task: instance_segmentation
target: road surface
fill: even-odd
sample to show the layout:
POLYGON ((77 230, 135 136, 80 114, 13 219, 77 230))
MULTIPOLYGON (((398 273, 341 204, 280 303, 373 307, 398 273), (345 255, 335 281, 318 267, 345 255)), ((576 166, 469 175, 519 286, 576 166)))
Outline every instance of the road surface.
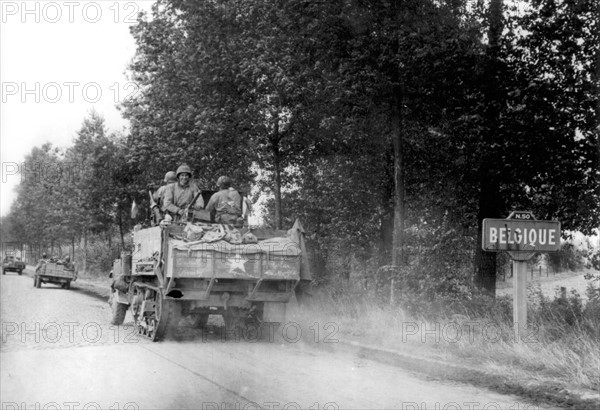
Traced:
MULTIPOLYGON (((424 376, 355 356, 334 343, 306 344, 278 337, 273 341, 225 340, 217 333, 206 333, 186 327, 183 320, 177 338, 156 343, 138 338, 131 326, 109 326, 110 308, 106 302, 73 289, 67 290, 48 284, 36 290, 31 277, 7 274, 1 278, 1 299, 2 343, 0 351, 0 393, 2 409, 196 409, 306 409, 396 408, 405 409, 530 409, 539 408, 521 398, 457 383, 428 380, 424 376)), ((132 324, 128 315, 125 325, 132 324)))

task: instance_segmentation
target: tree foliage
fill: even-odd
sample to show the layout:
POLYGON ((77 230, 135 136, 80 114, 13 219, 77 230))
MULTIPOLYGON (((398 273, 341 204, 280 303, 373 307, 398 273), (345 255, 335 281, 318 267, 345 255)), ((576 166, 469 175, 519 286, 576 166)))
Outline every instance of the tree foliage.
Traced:
POLYGON ((133 199, 143 201, 147 188, 182 163, 190 164, 201 187, 212 188, 218 176, 228 174, 241 186, 251 182, 270 195, 265 223, 274 227, 288 226, 295 217, 301 217, 322 262, 321 279, 334 281, 358 270, 373 277, 378 267, 394 261, 409 270, 448 279, 439 283, 469 284, 473 271, 488 278, 478 283, 493 291, 495 255, 483 259, 478 238, 481 218, 506 216, 513 209, 531 210, 540 219, 559 219, 563 227, 588 233, 599 224, 598 101, 598 66, 599 47, 597 6, 590 0, 534 0, 520 15, 499 0, 485 2, 417 0, 390 1, 342 0, 322 1, 158 0, 131 30, 138 49, 129 68, 130 79, 138 84, 141 91, 120 106, 131 125, 130 133, 122 138, 109 134, 97 113, 85 119, 72 146, 63 153, 50 146, 35 148, 27 159, 30 163, 77 164, 74 179, 61 177, 49 184, 24 180, 10 222, 25 240, 79 237, 86 233, 108 233, 118 227, 122 237, 129 224, 124 216, 133 199), (46 207, 35 202, 38 197, 53 198, 46 207), (36 227, 42 226, 43 236, 35 237, 36 227), (400 258, 392 245, 404 251, 400 258))
POLYGON ((108 134, 102 117, 93 110, 84 120, 71 147, 65 150, 54 147, 49 143, 34 148, 26 158, 22 168, 21 183, 18 187, 17 198, 6 221, 10 232, 14 240, 25 243, 41 245, 43 249, 55 244, 70 243, 76 239, 86 238, 88 234, 112 233, 115 227, 120 228, 121 234, 130 227, 123 215, 130 203, 127 193, 130 181, 126 169, 124 146, 116 136, 108 134))

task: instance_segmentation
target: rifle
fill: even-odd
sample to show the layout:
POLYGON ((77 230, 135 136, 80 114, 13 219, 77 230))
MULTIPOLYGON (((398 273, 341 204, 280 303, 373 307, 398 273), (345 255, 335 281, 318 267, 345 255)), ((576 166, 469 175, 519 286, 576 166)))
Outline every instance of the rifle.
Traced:
MULTIPOLYGON (((188 220, 190 208, 191 208, 201 194, 202 192, 203 191, 199 191, 193 198, 189 205, 185 208, 184 213, 181 220, 183 222, 187 222, 188 220)), ((192 215, 192 219, 193 221, 193 217, 192 215)))
POLYGON ((155 224, 157 224, 163 219, 162 216, 161 212, 158 206, 154 200, 151 191, 148 191, 150 199, 150 208, 152 211, 153 217, 155 224))

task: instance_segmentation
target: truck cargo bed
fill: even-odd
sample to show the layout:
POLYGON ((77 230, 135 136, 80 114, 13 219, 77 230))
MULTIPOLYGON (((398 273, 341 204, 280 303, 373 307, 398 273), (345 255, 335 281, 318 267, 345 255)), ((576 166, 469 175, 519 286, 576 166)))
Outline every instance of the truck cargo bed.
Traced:
POLYGON ((41 276, 48 276, 53 277, 68 278, 72 279, 74 276, 74 270, 65 269, 65 266, 58 264, 49 262, 42 265, 42 266, 38 274, 41 276))

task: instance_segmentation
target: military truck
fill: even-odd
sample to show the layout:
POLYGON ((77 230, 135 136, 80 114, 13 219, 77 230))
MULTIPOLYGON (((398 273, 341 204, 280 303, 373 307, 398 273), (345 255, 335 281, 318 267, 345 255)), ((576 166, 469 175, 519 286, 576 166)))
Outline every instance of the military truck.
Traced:
POLYGON ((60 285, 63 289, 69 289, 72 281, 77 280, 77 275, 73 265, 69 263, 48 262, 40 262, 36 267, 36 271, 34 277, 34 287, 41 288, 42 283, 52 283, 60 285))
POLYGON ((256 229, 250 231, 246 228, 235 230, 226 225, 202 222, 188 223, 176 223, 139 229, 133 233, 133 250, 129 253, 122 253, 120 259, 115 260, 113 267, 112 324, 119 325, 123 323, 128 309, 132 315, 139 334, 156 341, 164 337, 170 327, 176 326, 183 315, 193 319, 193 326, 204 327, 210 315, 222 315, 227 332, 242 332, 247 325, 259 325, 264 322, 279 323, 285 321, 286 307, 300 281, 310 281, 310 272, 305 245, 304 232, 298 220, 289 231, 256 229), (205 233, 199 240, 189 240, 190 231, 205 233), (250 238, 254 243, 238 243, 240 238, 250 238))
POLYGON ((21 261, 19 257, 18 257, 12 253, 6 253, 2 263, 2 274, 4 275, 8 271, 12 271, 17 272, 18 275, 21 275, 26 266, 25 262, 21 261))

